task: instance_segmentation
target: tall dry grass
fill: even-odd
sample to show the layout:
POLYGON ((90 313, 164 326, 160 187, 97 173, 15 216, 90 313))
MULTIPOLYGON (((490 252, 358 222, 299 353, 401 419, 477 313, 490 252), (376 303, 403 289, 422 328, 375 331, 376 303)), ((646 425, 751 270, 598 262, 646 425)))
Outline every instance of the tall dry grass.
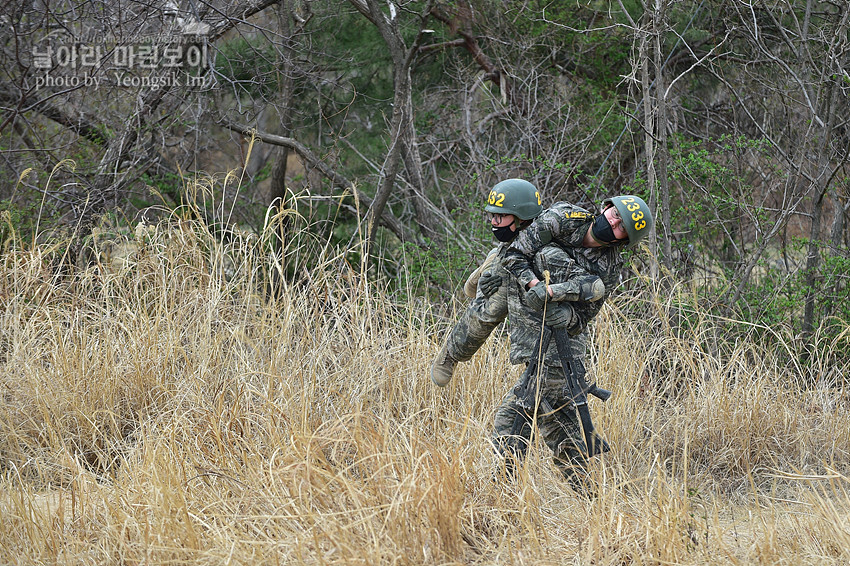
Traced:
POLYGON ((311 271, 311 284, 290 288, 275 300, 261 293, 267 276, 259 244, 239 237, 224 244, 198 225, 162 225, 145 230, 139 247, 120 261, 98 264, 73 277, 58 278, 48 266, 48 245, 6 251, 0 266, 2 405, 0 409, 0 563, 17 564, 625 564, 838 564, 850 562, 850 504, 847 457, 850 447, 850 413, 840 379, 847 368, 829 351, 803 368, 792 343, 778 331, 769 348, 754 341, 725 342, 719 323, 695 309, 689 331, 669 324, 673 302, 648 290, 620 296, 603 310, 594 333, 592 364, 601 384, 616 392, 607 404, 591 401, 596 423, 615 449, 592 466, 602 495, 591 503, 576 497, 558 476, 544 450, 534 450, 517 482, 501 485, 490 480, 495 463, 487 441, 493 410, 520 373, 507 362, 507 336, 502 332, 458 372, 447 389, 432 387, 427 371, 451 318, 419 301, 399 302, 376 282, 331 257, 311 271), (801 388, 821 372, 819 388, 801 388))

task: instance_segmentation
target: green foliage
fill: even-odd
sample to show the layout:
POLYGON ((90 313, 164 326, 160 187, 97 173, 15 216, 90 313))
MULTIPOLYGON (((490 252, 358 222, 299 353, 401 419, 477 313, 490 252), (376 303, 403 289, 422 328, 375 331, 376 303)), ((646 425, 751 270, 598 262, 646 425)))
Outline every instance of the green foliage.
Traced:
MULTIPOLYGON (((844 248, 836 250, 825 247, 821 249, 821 256, 813 287, 808 284, 806 271, 773 259, 760 260, 737 301, 731 305, 724 302, 729 290, 726 286, 706 285, 696 286, 694 295, 685 295, 685 302, 681 302, 682 296, 676 297, 683 316, 677 320, 677 327, 688 330, 697 327, 700 320, 692 320, 686 313, 697 312, 714 316, 724 321, 726 331, 725 340, 758 339, 769 345, 779 335, 800 336, 806 302, 810 296, 814 301, 814 327, 819 329, 820 337, 814 347, 834 349, 836 340, 848 338, 846 330, 850 322, 850 286, 848 282, 850 270, 850 250, 844 248)), ((796 238, 783 253, 792 257, 802 257, 808 245, 808 239, 796 238)))
MULTIPOLYGON (((850 320, 850 291, 847 284, 850 260, 846 249, 835 250, 823 245, 814 287, 809 287, 807 274, 801 267, 809 241, 796 239, 780 248, 772 241, 767 251, 758 251, 762 257, 748 277, 733 305, 728 302, 736 293, 746 264, 764 243, 756 241, 757 235, 778 221, 778 212, 761 203, 768 203, 751 164, 757 161, 763 169, 771 166, 771 160, 764 157, 772 149, 767 141, 740 136, 722 136, 701 141, 677 139, 671 154, 669 173, 671 182, 671 217, 674 259, 689 261, 696 257, 699 266, 689 265, 689 269, 699 269, 690 302, 678 304, 677 328, 686 330, 698 324, 700 320, 690 320, 689 312, 708 312, 725 321, 728 339, 759 339, 768 342, 775 340, 778 333, 798 336, 801 328, 807 299, 814 297, 814 327, 821 329, 821 342, 813 347, 834 347, 830 341, 845 333, 850 320)), ((640 194, 645 186, 638 173, 633 191, 640 194)), ((780 176, 783 172, 777 169, 771 173, 780 176)))
POLYGON ((819 309, 820 319, 835 318, 845 321, 850 322, 850 249, 844 248, 837 250, 838 254, 824 253, 820 262, 818 278, 817 298, 819 309))
MULTIPOLYGON (((323 95, 338 104, 348 112, 363 108, 374 110, 384 108, 385 104, 392 101, 393 93, 392 58, 382 37, 376 27, 358 13, 340 13, 327 21, 317 32, 315 40, 323 46, 323 56, 325 63, 332 72, 327 74, 329 81, 323 86, 323 95)), ((334 115, 329 112, 328 116, 332 124, 347 114, 334 115)), ((382 123, 377 119, 376 124, 382 123)))
MULTIPOLYGON (((800 274, 790 275, 783 269, 773 265, 767 260, 761 260, 758 266, 761 274, 750 279, 735 307, 737 313, 746 322, 772 328, 787 326, 795 326, 799 328, 806 293, 805 284, 800 274)), ((709 293, 707 288, 704 292, 709 293)))
MULTIPOLYGON (((734 167, 736 163, 745 161, 747 154, 765 152, 768 146, 766 140, 743 137, 722 136, 716 140, 694 141, 680 139, 671 151, 671 159, 668 171, 671 181, 688 189, 674 192, 671 204, 671 222, 680 238, 711 262, 718 261, 725 268, 732 269, 741 258, 736 255, 734 248, 734 238, 741 238, 745 235, 741 226, 741 204, 752 201, 753 188, 749 176, 753 175, 748 168, 741 170, 734 167)), ((747 211, 764 221, 766 212, 750 205, 747 211)))
MULTIPOLYGON (((172 173, 164 172, 165 173, 151 174, 145 173, 141 178, 144 183, 155 190, 161 195, 165 196, 173 203, 178 203, 183 189, 183 181, 180 176, 172 173)), ((151 203, 138 203, 137 205, 147 206, 151 203)))
POLYGON ((405 271, 409 274, 405 282, 415 294, 429 294, 430 290, 436 288, 455 290, 462 286, 468 276, 484 259, 487 247, 492 241, 492 236, 481 212, 475 209, 465 210, 455 209, 450 214, 459 225, 463 226, 469 238, 474 242, 480 242, 480 248, 471 251, 461 246, 455 238, 448 238, 444 250, 428 241, 423 245, 402 243, 400 257, 403 257, 405 271))
POLYGON ((278 77, 275 72, 275 53, 272 45, 262 37, 249 37, 241 36, 221 44, 216 60, 217 70, 229 79, 234 85, 238 85, 246 94, 255 95, 267 95, 276 90, 278 77))
POLYGON ((629 49, 624 47, 629 40, 624 30, 606 24, 624 24, 628 21, 617 11, 610 10, 608 6, 597 7, 595 2, 585 5, 574 3, 557 3, 539 1, 530 3, 523 3, 512 23, 520 41, 535 42, 541 54, 548 56, 561 72, 577 75, 583 80, 589 80, 593 87, 606 91, 613 91, 629 69, 629 49))

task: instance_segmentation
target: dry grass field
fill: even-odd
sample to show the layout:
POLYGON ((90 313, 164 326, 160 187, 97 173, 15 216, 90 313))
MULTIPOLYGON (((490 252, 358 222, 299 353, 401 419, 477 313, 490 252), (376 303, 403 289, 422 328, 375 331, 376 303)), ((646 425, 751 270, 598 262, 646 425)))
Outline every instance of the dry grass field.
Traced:
POLYGON ((144 244, 121 261, 103 262, 72 278, 57 279, 48 267, 49 246, 6 251, 0 266, 0 351, 2 367, 0 422, 0 564, 554 564, 850 564, 850 406, 838 350, 848 339, 825 345, 804 367, 793 342, 778 328, 770 341, 724 339, 721 322, 694 310, 688 330, 668 324, 673 303, 647 290, 621 295, 605 307, 595 326, 591 364, 601 385, 616 392, 607 404, 591 400, 595 422, 614 449, 592 465, 602 495, 590 502, 577 498, 556 472, 544 450, 534 450, 517 481, 505 485, 491 481, 495 463, 487 441, 494 409, 521 371, 507 362, 507 335, 495 335, 445 390, 432 386, 427 370, 453 317, 443 307, 402 300, 331 258, 311 271, 312 284, 290 289, 276 300, 265 297, 257 244, 237 238, 224 245, 196 226, 170 231, 163 225, 147 232, 144 244))

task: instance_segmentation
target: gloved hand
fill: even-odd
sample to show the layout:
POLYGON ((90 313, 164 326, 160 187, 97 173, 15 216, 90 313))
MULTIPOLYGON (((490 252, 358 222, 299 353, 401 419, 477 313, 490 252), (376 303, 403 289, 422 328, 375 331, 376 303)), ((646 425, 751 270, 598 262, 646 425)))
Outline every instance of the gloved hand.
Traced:
POLYGON ((485 297, 488 298, 494 294, 502 286, 502 277, 489 271, 485 271, 479 279, 478 286, 485 297))
POLYGON ((547 287, 544 283, 539 282, 525 293, 525 303, 531 308, 536 311, 542 310, 544 304, 547 298, 547 287))
POLYGON ((575 316, 572 307, 567 304, 559 303, 550 303, 546 309, 544 323, 548 326, 553 329, 569 328, 573 323, 575 316))

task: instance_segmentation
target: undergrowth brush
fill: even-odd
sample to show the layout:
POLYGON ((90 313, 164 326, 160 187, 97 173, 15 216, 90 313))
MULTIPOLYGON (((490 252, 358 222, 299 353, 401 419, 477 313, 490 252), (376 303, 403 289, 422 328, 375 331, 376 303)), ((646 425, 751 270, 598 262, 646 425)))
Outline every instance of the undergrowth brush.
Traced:
POLYGON ((500 329, 470 363, 460 364, 451 385, 438 390, 428 378, 429 367, 452 320, 440 307, 399 298, 367 273, 329 256, 311 271, 309 282, 289 286, 276 296, 265 292, 270 277, 260 241, 236 238, 223 242, 197 224, 151 226, 122 262, 98 262, 74 274, 56 275, 47 243, 7 250, 0 261, 0 359, 3 374, 0 416, 0 562, 20 564, 261 563, 306 564, 609 564, 846 563, 850 558, 850 465, 850 409, 845 385, 846 357, 825 348, 816 364, 801 365, 792 339, 775 329, 775 341, 724 342, 724 321, 697 312, 687 332, 670 325, 672 301, 649 285, 606 304, 593 329, 590 365, 600 384, 616 393, 606 404, 591 400, 595 422, 614 449, 591 465, 601 493, 593 502, 580 499, 560 479, 544 449, 535 446, 516 482, 492 481, 497 464, 488 441, 493 411, 521 372, 509 364, 507 332, 500 329), (639 302, 653 317, 635 316, 631 307, 639 302))

